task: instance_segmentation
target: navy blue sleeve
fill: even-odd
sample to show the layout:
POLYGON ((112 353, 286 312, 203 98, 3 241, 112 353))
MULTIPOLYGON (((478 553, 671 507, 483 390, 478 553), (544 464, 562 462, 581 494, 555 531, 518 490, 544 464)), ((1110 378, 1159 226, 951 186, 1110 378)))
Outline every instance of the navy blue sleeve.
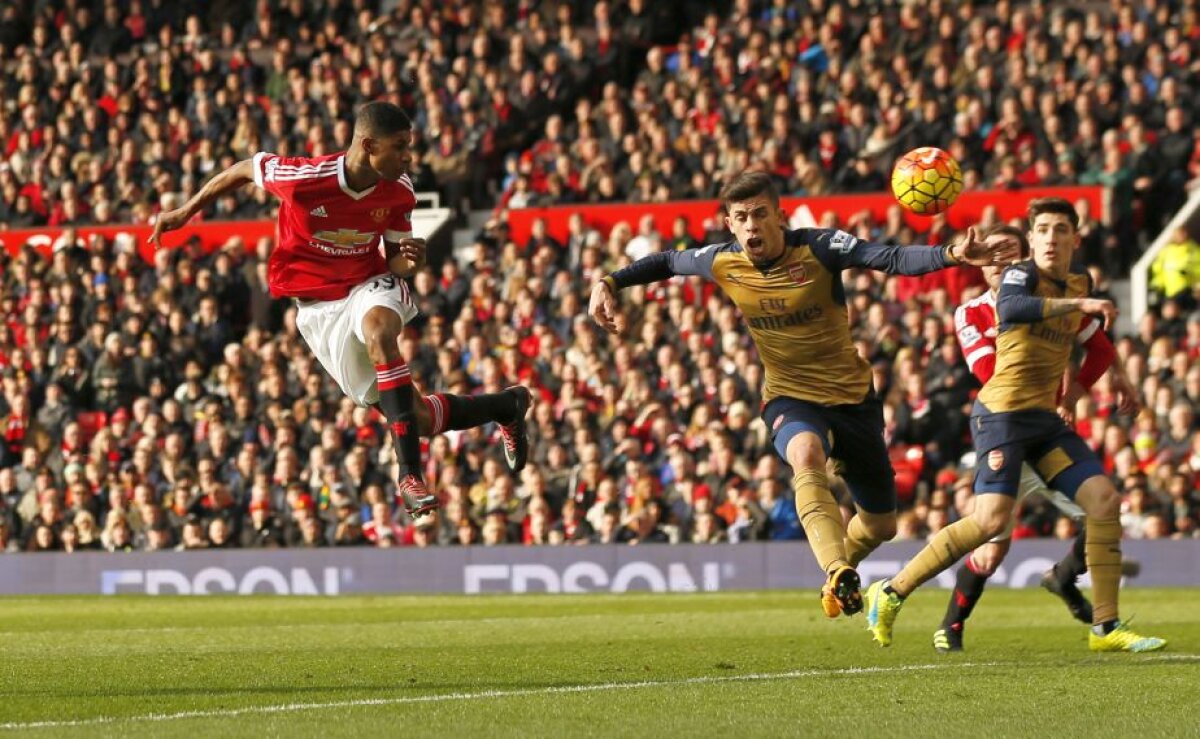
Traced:
POLYGON ((998 293, 997 302, 997 314, 1001 324, 1022 323, 1032 323, 1043 320, 1045 300, 1033 295, 1038 279, 1038 272, 1031 262, 1023 262, 1011 266, 1005 270, 998 293))
POLYGON ((646 256, 621 269, 614 272, 610 275, 618 289, 661 281, 677 275, 686 276, 695 274, 712 281, 712 267, 715 256, 725 245, 712 245, 701 248, 678 251, 660 252, 646 256))
POLYGON ((713 280, 713 264, 716 256, 719 252, 729 250, 730 244, 713 244, 697 249, 691 249, 668 252, 671 260, 671 268, 674 275, 693 275, 700 276, 708 280, 713 280))
POLYGON ((799 229, 790 233, 789 243, 807 243, 820 261, 833 273, 855 267, 863 267, 898 275, 918 275, 939 270, 953 265, 946 261, 945 246, 904 246, 880 244, 862 240, 844 231, 829 229, 799 229))

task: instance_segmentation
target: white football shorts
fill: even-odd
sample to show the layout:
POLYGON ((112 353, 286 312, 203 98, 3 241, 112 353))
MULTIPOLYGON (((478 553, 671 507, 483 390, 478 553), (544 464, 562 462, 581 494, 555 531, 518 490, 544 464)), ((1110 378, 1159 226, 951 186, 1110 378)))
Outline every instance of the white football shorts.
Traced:
POLYGON ((390 274, 383 274, 365 281, 352 289, 344 299, 333 301, 298 301, 297 327, 306 342, 326 371, 338 384, 344 393, 359 405, 364 407, 379 401, 375 366, 368 353, 362 328, 367 312, 376 307, 383 307, 396 312, 407 325, 418 313, 404 280, 390 274))

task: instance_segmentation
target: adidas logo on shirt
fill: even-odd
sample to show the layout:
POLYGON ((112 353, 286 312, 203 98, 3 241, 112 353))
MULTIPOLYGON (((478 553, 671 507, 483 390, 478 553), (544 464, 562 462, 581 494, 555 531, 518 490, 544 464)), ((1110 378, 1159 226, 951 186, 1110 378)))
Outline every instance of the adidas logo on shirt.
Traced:
POLYGON ((310 215, 317 217, 327 217, 327 213, 323 205, 322 205, 310 211, 310 215))

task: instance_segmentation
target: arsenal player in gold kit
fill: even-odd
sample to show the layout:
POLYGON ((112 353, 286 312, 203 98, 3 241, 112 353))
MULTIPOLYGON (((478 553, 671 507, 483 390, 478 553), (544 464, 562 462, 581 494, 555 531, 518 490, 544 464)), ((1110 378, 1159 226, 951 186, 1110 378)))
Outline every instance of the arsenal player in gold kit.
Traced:
POLYGON ((851 267, 870 268, 894 274, 922 274, 961 263, 982 265, 1007 263, 1017 257, 1019 246, 1014 239, 984 245, 969 230, 964 241, 948 246, 894 246, 865 242, 843 231, 823 229, 787 229, 777 193, 768 174, 748 171, 732 179, 721 192, 726 224, 736 239, 698 249, 653 254, 607 276, 594 286, 588 312, 610 333, 619 334, 625 325, 617 296, 621 289, 681 275, 698 275, 717 284, 739 307, 764 365, 763 415, 778 453, 791 465, 798 515, 819 565, 828 577, 820 598, 827 617, 862 611, 859 577, 854 568, 875 547, 894 536, 896 525, 894 475, 883 438, 882 405, 872 386, 869 365, 852 343, 841 272, 851 267), (844 474, 858 513, 846 527, 827 480, 826 461, 830 456, 844 463, 844 474))

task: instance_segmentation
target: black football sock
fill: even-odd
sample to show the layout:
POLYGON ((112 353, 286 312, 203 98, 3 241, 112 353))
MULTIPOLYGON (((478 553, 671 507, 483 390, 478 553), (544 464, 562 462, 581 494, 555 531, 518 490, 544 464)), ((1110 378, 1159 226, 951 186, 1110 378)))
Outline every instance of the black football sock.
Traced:
POLYGON ((441 396, 445 404, 446 411, 444 425, 447 430, 467 429, 493 422, 504 424, 513 422, 517 411, 517 404, 514 394, 506 392, 469 396, 445 394, 441 396))
POLYGON ((396 446, 400 469, 400 479, 410 476, 422 479, 421 469, 419 428, 414 410, 414 393, 410 371, 403 359, 396 359, 386 364, 376 365, 381 409, 387 419, 396 446))
POLYGON ((1081 525, 1074 541, 1072 548, 1054 567, 1054 573, 1060 582, 1074 584, 1087 570, 1085 551, 1086 533, 1086 528, 1081 525))
POLYGON ((958 571, 954 590, 943 621, 943 627, 961 631, 964 623, 969 617, 985 588, 988 576, 979 573, 976 568, 969 554, 963 565, 958 571))

